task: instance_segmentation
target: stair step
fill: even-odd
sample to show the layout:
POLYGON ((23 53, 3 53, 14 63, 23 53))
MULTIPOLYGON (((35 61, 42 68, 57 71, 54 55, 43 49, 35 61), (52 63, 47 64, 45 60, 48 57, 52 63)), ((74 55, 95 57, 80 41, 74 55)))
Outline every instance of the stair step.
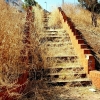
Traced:
POLYGON ((66 37, 62 38, 63 37, 43 37, 39 39, 41 40, 39 41, 48 41, 57 42, 64 41, 62 42, 66 41, 70 41, 70 39, 66 37))
MULTIPOLYGON (((49 49, 60 49, 60 48, 64 49, 65 48, 66 50, 66 48, 73 49, 74 51, 74 47, 70 45, 54 45, 50 44, 52 45, 48 44, 47 47, 49 49)), ((69 49, 67 49, 67 50, 68 50, 69 49)), ((65 51, 64 50, 64 52, 65 52, 65 51)))
POLYGON ((43 34, 45 35, 41 34, 40 35, 45 37, 46 38, 66 38, 70 39, 70 37, 68 35, 64 34, 58 35, 60 34, 43 34))
POLYGON ((67 33, 66 30, 62 29, 63 30, 59 29, 57 29, 53 30, 55 29, 51 29, 49 30, 44 31, 47 32, 51 32, 49 33, 54 32, 56 32, 67 33))
POLYGON ((69 59, 52 59, 48 60, 47 58, 47 62, 48 66, 46 67, 50 67, 51 65, 51 67, 56 66, 63 66, 61 67, 70 66, 80 66, 80 64, 78 60, 80 59, 71 59, 73 60, 69 59), (51 64, 50 65, 50 63, 51 63, 51 64))
POLYGON ((45 52, 45 56, 47 63, 47 69, 46 67, 43 71, 43 75, 44 79, 47 83, 47 84, 54 85, 64 85, 69 84, 69 86, 83 86, 81 85, 86 86, 91 85, 91 81, 87 78, 85 77, 87 76, 85 72, 84 73, 84 68, 80 65, 78 60, 79 60, 77 55, 75 54, 74 47, 73 47, 68 33, 63 29, 62 30, 60 29, 51 29, 46 25, 49 19, 49 17, 48 19, 46 14, 44 18, 43 22, 44 20, 44 26, 45 24, 44 28, 46 29, 43 34, 40 35, 40 41, 43 45, 40 46, 45 46, 46 48, 45 50, 46 54, 45 52))
MULTIPOLYGON (((51 35, 45 34, 44 38, 45 37, 47 39, 66 39, 67 42, 68 40, 69 42, 70 38, 69 36, 63 36, 59 35, 61 36, 55 35, 51 35)), ((43 39, 43 36, 42 37, 43 39)))
MULTIPOLYGON (((62 54, 69 51, 71 52, 74 52, 74 49, 72 46, 68 45, 69 46, 58 47, 54 47, 49 45, 49 46, 47 47, 49 52, 51 49, 55 51, 58 50, 56 51, 60 50, 59 54, 60 53, 62 53, 62 54), (72 49, 73 51, 71 51, 72 49), (61 52, 62 51, 64 52, 61 52)), ((71 54, 74 55, 73 53, 71 54)), ((68 54, 67 52, 66 54, 68 54)))
POLYGON ((45 21, 44 26, 48 26, 48 22, 47 24, 45 21))
POLYGON ((60 59, 66 61, 64 60, 68 60, 72 59, 70 60, 77 59, 78 59, 77 55, 66 55, 62 56, 52 56, 54 57, 51 56, 47 57, 48 62, 49 60, 60 59))
POLYGON ((46 51, 46 55, 44 56, 48 58, 46 59, 51 59, 49 60, 54 59, 65 60, 63 61, 68 60, 74 60, 78 58, 73 50, 74 49, 69 48, 71 49, 67 51, 65 47, 65 50, 59 49, 60 48, 56 49, 58 48, 53 49, 55 48, 51 48, 51 50, 47 48, 46 51), (52 51, 53 51, 53 52, 52 53, 52 51), (59 51, 60 51, 60 52, 59 53, 59 51), (62 51, 63 51, 63 52, 62 53, 62 51), (58 52, 58 53, 57 54, 57 52, 58 52))
POLYGON ((66 83, 73 82, 81 82, 85 81, 83 82, 87 81, 85 82, 90 81, 88 82, 92 81, 88 78, 80 78, 80 79, 68 80, 61 80, 59 79, 50 81, 53 83, 60 82, 68 82, 66 83))
POLYGON ((64 42, 66 41, 63 42, 61 41, 59 42, 48 42, 45 44, 49 45, 47 44, 57 45, 61 44, 62 45, 71 45, 72 47, 72 43, 69 41, 64 42))
POLYGON ((48 19, 50 18, 46 15, 42 18, 44 19, 48 19))
POLYGON ((87 73, 66 73, 68 72, 64 73, 59 73, 61 72, 57 73, 51 73, 47 75, 50 76, 56 76, 67 75, 67 76, 74 75, 74 76, 81 75, 84 77, 86 74, 87 73))
POLYGON ((48 22, 49 19, 48 18, 44 18, 43 22, 48 22))
POLYGON ((46 26, 43 27, 46 29, 50 29, 50 27, 46 26))
POLYGON ((49 68, 45 69, 44 72, 45 75, 52 73, 52 74, 57 73, 66 73, 64 72, 69 73, 77 73, 77 75, 80 71, 80 73, 84 73, 83 67, 81 68, 82 67, 77 67, 75 68, 51 68, 53 69, 49 68))
POLYGON ((49 43, 52 44, 67 44, 65 45, 69 44, 72 45, 72 43, 68 41, 62 41, 64 42, 60 41, 58 42, 47 42, 48 45, 49 43))
POLYGON ((47 33, 49 32, 45 33, 45 36, 56 37, 62 37, 60 36, 65 37, 69 37, 69 34, 61 33, 63 34, 57 33, 59 32, 53 33, 47 33))
POLYGON ((63 80, 70 80, 82 78, 82 79, 86 78, 86 74, 84 73, 75 73, 71 74, 73 73, 69 74, 65 74, 61 73, 57 74, 58 73, 54 73, 45 75, 46 76, 48 81, 51 80, 58 80, 56 79, 63 80))
POLYGON ((73 45, 70 45, 66 44, 68 45, 64 44, 48 44, 46 45, 48 49, 48 47, 52 48, 56 47, 60 47, 73 48, 73 49, 75 48, 71 46, 73 45))
POLYGON ((54 44, 56 45, 50 44, 48 44, 47 47, 49 49, 57 49, 61 50, 59 49, 64 50, 65 53, 65 49, 67 51, 69 47, 69 51, 71 49, 72 50, 73 49, 74 51, 74 47, 71 45, 63 45, 65 44, 61 45, 57 44, 59 45, 54 44), (59 47, 58 48, 58 46, 59 46, 59 47), (62 48, 62 46, 63 46, 63 47, 62 48))
POLYGON ((56 80, 56 78, 63 79, 75 79, 82 78, 86 78, 86 73, 66 73, 68 72, 64 73, 59 73, 61 72, 57 73, 53 73, 47 74, 48 79, 49 78, 53 78, 51 79, 55 78, 56 80))
POLYGON ((47 67, 47 69, 55 69, 60 68, 65 69, 63 68, 70 69, 83 69, 83 67, 77 66, 54 66, 52 67, 47 67))
POLYGON ((69 84, 69 86, 87 86, 91 85, 91 80, 87 78, 79 78, 81 79, 69 80, 58 80, 60 79, 56 80, 49 81, 46 83, 53 85, 65 85, 69 84))

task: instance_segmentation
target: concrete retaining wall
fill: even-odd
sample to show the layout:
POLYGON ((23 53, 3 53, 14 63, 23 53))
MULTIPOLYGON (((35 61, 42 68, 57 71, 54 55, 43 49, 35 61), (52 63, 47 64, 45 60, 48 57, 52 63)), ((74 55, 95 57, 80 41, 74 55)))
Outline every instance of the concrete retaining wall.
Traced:
POLYGON ((92 81, 93 86, 94 86, 98 89, 100 90, 100 71, 94 70, 92 71, 90 71, 90 75, 89 75, 92 81))

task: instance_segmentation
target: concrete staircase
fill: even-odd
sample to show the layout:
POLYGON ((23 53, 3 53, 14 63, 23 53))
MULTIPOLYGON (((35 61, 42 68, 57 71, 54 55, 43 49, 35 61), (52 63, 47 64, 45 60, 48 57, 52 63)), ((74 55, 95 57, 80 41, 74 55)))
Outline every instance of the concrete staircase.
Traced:
POLYGON ((51 13, 48 13, 44 12, 44 16, 43 20, 44 24, 44 30, 45 30, 49 29, 48 25, 49 15, 51 13))
POLYGON ((44 16, 44 34, 40 34, 40 38, 41 48, 44 48, 44 53, 46 65, 44 69, 43 75, 43 79, 49 84, 56 85, 63 85, 67 84, 71 86, 84 86, 91 85, 91 81, 87 78, 86 73, 85 73, 82 65, 80 64, 79 59, 77 55, 74 50, 74 47, 71 42, 69 35, 65 30, 61 29, 50 29, 48 25, 48 21, 49 19, 48 14, 45 13, 44 16))
POLYGON ((61 29, 55 30, 45 30, 45 31, 44 35, 40 35, 41 39, 40 37, 40 41, 45 48, 46 48, 45 51, 45 56, 47 64, 46 63, 46 68, 44 68, 43 76, 45 81, 49 84, 56 85, 66 85, 66 84, 70 86, 84 86, 91 85, 91 81, 87 78, 86 73, 84 71, 83 67, 80 65, 78 57, 74 50, 74 48, 70 40, 70 38, 68 34, 65 30, 61 29))

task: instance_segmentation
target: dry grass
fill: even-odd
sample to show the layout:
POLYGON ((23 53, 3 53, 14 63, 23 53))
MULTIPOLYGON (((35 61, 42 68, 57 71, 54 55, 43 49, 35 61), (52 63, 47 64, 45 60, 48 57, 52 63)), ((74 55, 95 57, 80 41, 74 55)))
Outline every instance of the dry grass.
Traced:
POLYGON ((64 7, 64 11, 68 17, 70 17, 73 22, 74 22, 76 27, 79 25, 81 25, 83 27, 87 25, 90 25, 91 23, 91 13, 89 11, 85 10, 82 8, 78 6, 75 6, 71 4, 65 4, 64 7), (88 19, 88 20, 87 21, 87 19, 88 19))
POLYGON ((44 17, 43 13, 44 14, 43 10, 37 7, 33 7, 34 19, 34 28, 36 33, 39 34, 42 32, 43 32, 43 25, 44 27, 43 22, 43 15, 44 17))
MULTIPOLYGON (((43 81, 42 80, 38 80, 38 81, 36 80, 36 81, 32 81, 28 83, 28 87, 30 87, 28 88, 27 93, 22 95, 21 97, 20 100, 32 100, 33 99, 33 100, 36 100, 37 99, 37 100, 51 100, 52 99, 52 100, 66 100, 66 99, 70 99, 71 98, 71 99, 75 99, 76 100, 77 99, 77 100, 80 100, 80 98, 77 97, 74 95, 74 91, 73 94, 72 94, 71 88, 69 88, 69 86, 66 86, 66 87, 59 87, 58 85, 57 87, 53 87, 53 88, 49 86, 47 86, 47 84, 43 81), (65 89, 65 88, 67 88, 65 89), (63 92, 63 93, 62 93, 63 92), (73 95, 74 95, 74 96, 73 95)), ((52 67, 56 65, 58 67, 58 66, 71 66, 72 67, 72 66, 78 66, 81 64, 77 63, 77 61, 75 61, 75 63, 72 63, 73 61, 71 62, 71 60, 70 59, 67 61, 67 65, 66 62, 63 61, 63 60, 60 61, 60 60, 57 61, 57 59, 54 60, 54 59, 51 59, 51 60, 50 59, 47 60, 47 58, 45 56, 47 56, 46 54, 48 52, 48 56, 54 56, 54 54, 52 54, 57 52, 54 52, 54 50, 51 49, 51 48, 47 48, 47 45, 45 45, 48 42, 48 40, 45 40, 44 43, 39 43, 38 35, 37 34, 38 34, 38 30, 36 29, 36 31, 35 31, 35 28, 34 28, 33 37, 32 37, 33 39, 32 40, 34 41, 32 42, 33 44, 32 44, 32 48, 34 46, 35 48, 33 50, 37 50, 37 51, 35 51, 35 52, 33 51, 33 53, 36 58, 35 58, 35 64, 38 65, 39 62, 38 62, 38 57, 37 54, 40 52, 43 58, 42 58, 44 62, 47 62, 47 63, 45 63, 45 65, 44 66, 47 67, 47 64, 48 64, 49 67, 52 67), (41 45, 42 52, 40 52, 41 50, 38 51, 37 47, 38 48, 38 45, 43 44, 41 45), (34 32, 36 32, 36 35, 34 35, 34 32), (62 63, 56 63, 59 62, 59 61, 62 63), (36 38, 35 36, 37 36, 36 38), (37 39, 36 41, 35 39, 37 39), (35 45, 35 44, 37 44, 35 45), (68 63, 68 62, 70 62, 68 63), (57 64, 59 64, 57 65, 57 64), (34 38, 33 37, 34 37, 34 38), (34 40, 33 39, 34 39, 34 40), (34 53, 35 53, 35 54, 34 53), (48 62, 47 61, 48 61, 48 62)), ((67 71, 66 70, 61 70, 61 72, 64 74, 61 77, 59 77, 61 79, 69 78, 70 80, 71 78, 74 79, 75 77, 73 76, 64 77, 67 76, 64 73, 66 73, 67 71)), ((73 70, 72 71, 70 71, 71 74, 73 74, 74 73, 73 70)), ((58 54, 61 49, 58 49, 58 54)), ((45 35, 43 34, 42 37, 45 37, 45 35)), ((62 47, 62 49, 64 49, 65 50, 65 47, 62 47)), ((80 76, 77 76, 77 78, 80 78, 80 76)), ((70 53, 70 50, 67 53, 70 53)), ((56 23, 57 24, 56 22, 54 24, 51 24, 54 25, 56 23)), ((39 31, 40 33, 42 33, 41 31, 39 31)), ((57 72, 56 70, 54 70, 54 73, 55 71, 57 72)), ((56 28, 59 28, 59 27, 56 27, 56 28)), ((53 72, 53 70, 50 71, 53 72)), ((51 41, 52 43, 53 41, 51 41)), ((54 48, 56 48, 55 46, 54 48)), ((55 51, 57 51, 56 49, 55 51)), ((54 26, 53 27, 54 28, 54 26)), ((77 72, 79 72, 77 71, 77 72)), ((69 84, 69 85, 71 85, 69 84)), ((34 20, 35 21, 35 20, 34 20)), ((66 50, 67 51, 67 50, 66 50)), ((62 51, 63 52, 63 51, 62 51)), ((65 54, 64 54, 65 55, 65 54)), ((69 72, 68 72, 69 73, 69 72)))
POLYGON ((54 28, 58 29, 56 28, 62 28, 62 23, 60 22, 62 22, 60 17, 60 13, 59 13, 58 9, 54 9, 50 15, 49 17, 51 17, 49 19, 48 26, 51 26, 49 27, 56 29, 54 28))
POLYGON ((0 73, 0 77, 2 77, 4 81, 9 81, 9 77, 11 73, 12 74, 16 72, 18 72, 19 63, 20 51, 22 50, 23 46, 22 40, 23 36, 22 37, 23 29, 22 31, 23 27, 23 26, 25 22, 25 16, 24 12, 23 14, 19 12, 15 9, 10 7, 3 1, 5 0, 0 0, 0 12, 1 10, 0 15, 0 70, 1 68, 0 72, 4 72, 2 73, 0 73), (4 75, 3 77, 1 76, 4 75), (4 77, 5 76, 7 77, 4 77))
MULTIPOLYGON (((0 68, 3 69, 3 73, 1 73, 2 78, 1 83, 3 85, 10 86, 10 87, 14 85, 15 84, 8 84, 11 82, 16 78, 18 77, 18 75, 21 71, 20 72, 20 67, 25 67, 22 69, 22 73, 23 71, 27 65, 22 66, 19 58, 20 56, 20 51, 23 50, 24 45, 22 42, 23 38, 23 34, 25 19, 22 17, 25 17, 25 15, 16 11, 15 9, 10 7, 3 2, 3 0, 1 0, 0 3, 0 11, 1 9, 0 17, 1 15, 0 22, 1 22, 0 25, 1 29, 0 30, 0 42, 1 40, 0 47, 0 68), (11 75, 15 76, 14 77, 14 78, 11 79, 11 75), (15 77, 16 72, 17 74, 15 77), (3 7, 1 6, 2 4, 3 6, 3 7), (3 80, 5 81, 2 81, 3 80)), ((44 42, 43 47, 44 48, 40 47, 41 43, 39 40, 40 39, 39 35, 42 34, 44 35, 44 33, 42 33, 43 29, 43 11, 36 7, 34 7, 33 10, 34 14, 33 19, 34 17, 34 22, 32 22, 30 28, 31 26, 30 34, 31 32, 30 43, 31 41, 30 48, 33 59, 32 60, 32 66, 29 67, 35 69, 37 69, 41 67, 47 67, 47 64, 51 65, 51 66, 55 64, 56 66, 75 66, 79 65, 76 60, 72 65, 70 58, 68 61, 67 65, 66 64, 66 63, 62 61, 57 65, 58 60, 52 60, 48 62, 46 56, 45 57, 46 52, 53 56, 55 52, 51 50, 48 50, 46 45, 45 44, 44 42)), ((26 92, 28 93, 22 94, 9 94, 12 95, 18 95, 20 96, 20 100, 37 100, 35 99, 42 100, 51 100, 51 99, 52 98, 52 100, 64 100, 63 98, 60 98, 61 92, 57 90, 60 90, 59 86, 58 89, 56 90, 56 87, 55 90, 50 87, 49 88, 45 82, 41 80, 37 81, 28 81, 28 85, 26 89, 26 92), (54 93, 55 91, 56 93, 56 94, 54 93), (52 97, 50 98, 48 97, 52 97), (56 95, 57 94, 59 95, 56 95)), ((49 26, 52 28, 62 28, 62 23, 61 25, 62 20, 61 18, 58 10, 56 10, 50 14, 49 26)), ((65 71, 62 70, 64 74, 65 71)), ((65 50, 65 47, 62 48, 65 50)), ((67 52, 70 53, 70 50, 67 52)), ((61 77, 62 78, 66 76, 61 77)), ((76 21, 78 21, 77 19, 76 21)), ((86 23, 88 23, 87 21, 86 23)), ((59 53, 59 50, 58 51, 59 53)), ((68 88, 69 90, 69 87, 68 88)))
MULTIPOLYGON (((18 87, 19 85, 16 86, 17 78, 18 80, 20 73, 21 75, 28 66, 30 70, 31 68, 35 69, 36 71, 42 68, 39 68, 45 66, 43 65, 42 52, 39 46, 40 45, 39 40, 39 33, 40 35, 43 31, 43 10, 42 10, 37 7, 33 7, 33 20, 30 24, 30 44, 25 44, 22 42, 24 37, 26 37, 24 33, 25 32, 24 28, 26 20, 26 13, 21 13, 17 11, 17 9, 11 7, 4 2, 4 0, 1 0, 0 3, 0 23, 0 88, 2 88, 2 86, 6 86, 6 89, 14 87, 18 87), (27 65, 27 62, 22 62, 20 58, 23 54, 21 54, 21 50, 25 50, 24 49, 26 46, 30 47, 25 49, 27 49, 26 52, 30 51, 31 53, 32 61, 31 65, 27 65)), ((11 97, 15 96, 15 97, 19 98, 23 97, 24 94, 25 93, 21 94, 14 92, 10 92, 10 90, 7 90, 7 91, 11 97)), ((29 83, 27 84, 31 86, 29 87, 27 86, 25 90, 29 93, 31 90, 32 86, 30 85, 30 81, 28 81, 24 84, 29 83), (30 91, 27 91, 28 90, 30 91)), ((32 83, 35 84, 35 82, 32 83)))
POLYGON ((30 39, 31 43, 30 46, 32 57, 33 55, 32 62, 33 66, 32 67, 34 66, 37 70, 38 67, 43 67, 43 61, 41 53, 42 55, 42 51, 40 47, 39 46, 40 44, 39 39, 39 35, 43 33, 43 10, 41 9, 36 6, 35 8, 34 6, 32 10, 33 14, 33 23, 32 21, 30 28, 31 26, 30 32, 31 36, 30 39), (39 61, 40 58, 41 61, 39 61))
POLYGON ((100 42, 99 44, 100 40, 99 42, 100 38, 100 15, 97 15, 97 27, 95 27, 92 25, 91 14, 90 12, 78 6, 75 6, 71 4, 66 4, 62 7, 64 8, 64 12, 65 12, 67 16, 71 18, 72 22, 74 22, 74 24, 76 28, 76 29, 80 30, 80 31, 83 35, 85 39, 86 39, 88 43, 93 49, 97 54, 99 56, 100 56, 99 52, 100 52, 99 46, 100 48, 100 42))
MULTIPOLYGON (((45 81, 38 80, 40 81, 33 81, 33 84, 31 81, 30 84, 28 84, 30 88, 30 92, 29 90, 28 93, 24 95, 23 96, 20 100, 22 99, 25 100, 29 99, 32 100, 30 99, 37 100, 35 99, 40 100, 65 100, 69 99, 78 100, 83 100, 81 99, 87 100, 88 97, 84 98, 82 98, 82 97, 86 96, 89 92, 88 90, 84 91, 86 90, 83 90, 88 88, 83 88, 79 87, 75 88, 71 88, 68 86, 62 87, 56 86, 58 87, 53 87, 53 88, 49 86, 48 88, 47 84, 43 83, 45 81), (83 96, 83 94, 87 94, 85 95, 83 96)), ((48 52, 48 56, 53 56, 54 51, 53 50, 49 48, 48 50, 47 47, 45 44, 45 42, 48 42, 48 40, 45 40, 44 43, 40 43, 42 44, 41 48, 43 52, 41 54, 43 58, 44 62, 48 62, 43 66, 47 67, 47 63, 49 67, 53 67, 53 65, 58 67, 59 66, 79 66, 80 64, 75 61, 75 63, 72 63, 70 59, 68 60, 67 65, 62 59, 61 63, 56 63, 58 62, 57 59, 50 59, 52 60, 48 59, 48 61, 46 57, 45 57, 47 52, 48 52)), ((59 17, 54 15, 61 15, 55 12, 54 14, 52 12, 50 16, 51 16, 49 21, 49 25, 51 28, 61 28, 62 26, 62 24, 61 23, 61 19, 55 19, 59 17), (60 23, 59 23, 61 26, 56 26, 56 27, 54 26, 59 24, 58 23, 59 21, 60 23)), ((77 21, 75 22, 79 24, 77 26, 77 24, 76 25, 76 28, 79 25, 80 25, 79 23, 81 23, 82 25, 83 21, 85 24, 82 27, 86 25, 89 25, 87 24, 92 22, 90 21, 86 21, 86 20, 85 16, 83 19, 80 18, 81 21, 82 19, 82 22, 78 21, 78 19, 75 20, 77 21)), ((61 71, 63 74, 68 71, 65 70, 62 70, 61 71)), ((62 75, 62 77, 58 77, 62 79, 65 78, 65 75, 62 75)), ((72 74, 75 72, 73 70, 69 72, 72 74)), ((76 77, 70 76, 67 78, 72 78, 72 79, 76 77)), ((73 9, 73 13, 75 13, 74 10, 76 9, 73 9)), ((77 76, 77 78, 80 78, 80 76, 77 76)), ((38 61, 38 59, 35 60, 38 61)), ((80 13, 83 14, 85 13, 80 13)), ((73 18, 74 20, 74 15, 73 18)), ((37 41, 36 43, 38 44, 37 41)), ((52 69, 51 72, 53 71, 52 69)), ((91 97, 91 92, 90 95, 91 97)), ((43 37, 45 37, 44 35, 43 37)), ((78 70, 77 72, 79 72, 78 70)), ((70 14, 70 11, 69 12, 70 14)), ((87 13, 88 15, 88 12, 87 13)))
MULTIPOLYGON (((23 37, 25 37, 24 32, 24 28, 26 20, 26 13, 21 13, 16 9, 11 7, 4 2, 4 0, 1 0, 0 3, 0 22, 0 86, 12 87, 15 85, 14 80, 16 80, 19 76, 19 74, 23 73, 25 69, 27 66, 22 62, 20 58, 21 56, 21 50, 23 50, 26 44, 23 44, 23 37)), ((34 7, 34 22, 31 23, 30 28, 30 34, 31 32, 30 41, 30 46, 28 45, 30 48, 33 59, 32 60, 32 67, 31 65, 30 69, 35 67, 36 68, 43 66, 43 61, 41 57, 41 49, 39 47, 39 40, 38 33, 41 33, 43 29, 42 20, 43 11, 36 7, 34 7)), ((11 93, 15 95, 17 94, 13 93, 11 93)))

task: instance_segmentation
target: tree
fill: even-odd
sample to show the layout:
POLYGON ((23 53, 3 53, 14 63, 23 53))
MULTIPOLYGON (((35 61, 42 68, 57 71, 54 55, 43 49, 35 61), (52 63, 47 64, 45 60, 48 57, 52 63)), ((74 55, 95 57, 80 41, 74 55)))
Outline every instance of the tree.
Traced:
POLYGON ((78 0, 78 2, 83 6, 81 7, 85 7, 87 10, 91 11, 96 10, 97 4, 98 6, 98 1, 96 0, 78 0))
POLYGON ((97 14, 99 14, 100 12, 100 2, 99 4, 98 0, 78 0, 78 1, 82 6, 83 7, 90 11, 91 13, 92 25, 94 25, 96 28, 97 24, 97 14))
POLYGON ((27 6, 33 6, 37 4, 38 3, 34 0, 24 0, 27 6))

